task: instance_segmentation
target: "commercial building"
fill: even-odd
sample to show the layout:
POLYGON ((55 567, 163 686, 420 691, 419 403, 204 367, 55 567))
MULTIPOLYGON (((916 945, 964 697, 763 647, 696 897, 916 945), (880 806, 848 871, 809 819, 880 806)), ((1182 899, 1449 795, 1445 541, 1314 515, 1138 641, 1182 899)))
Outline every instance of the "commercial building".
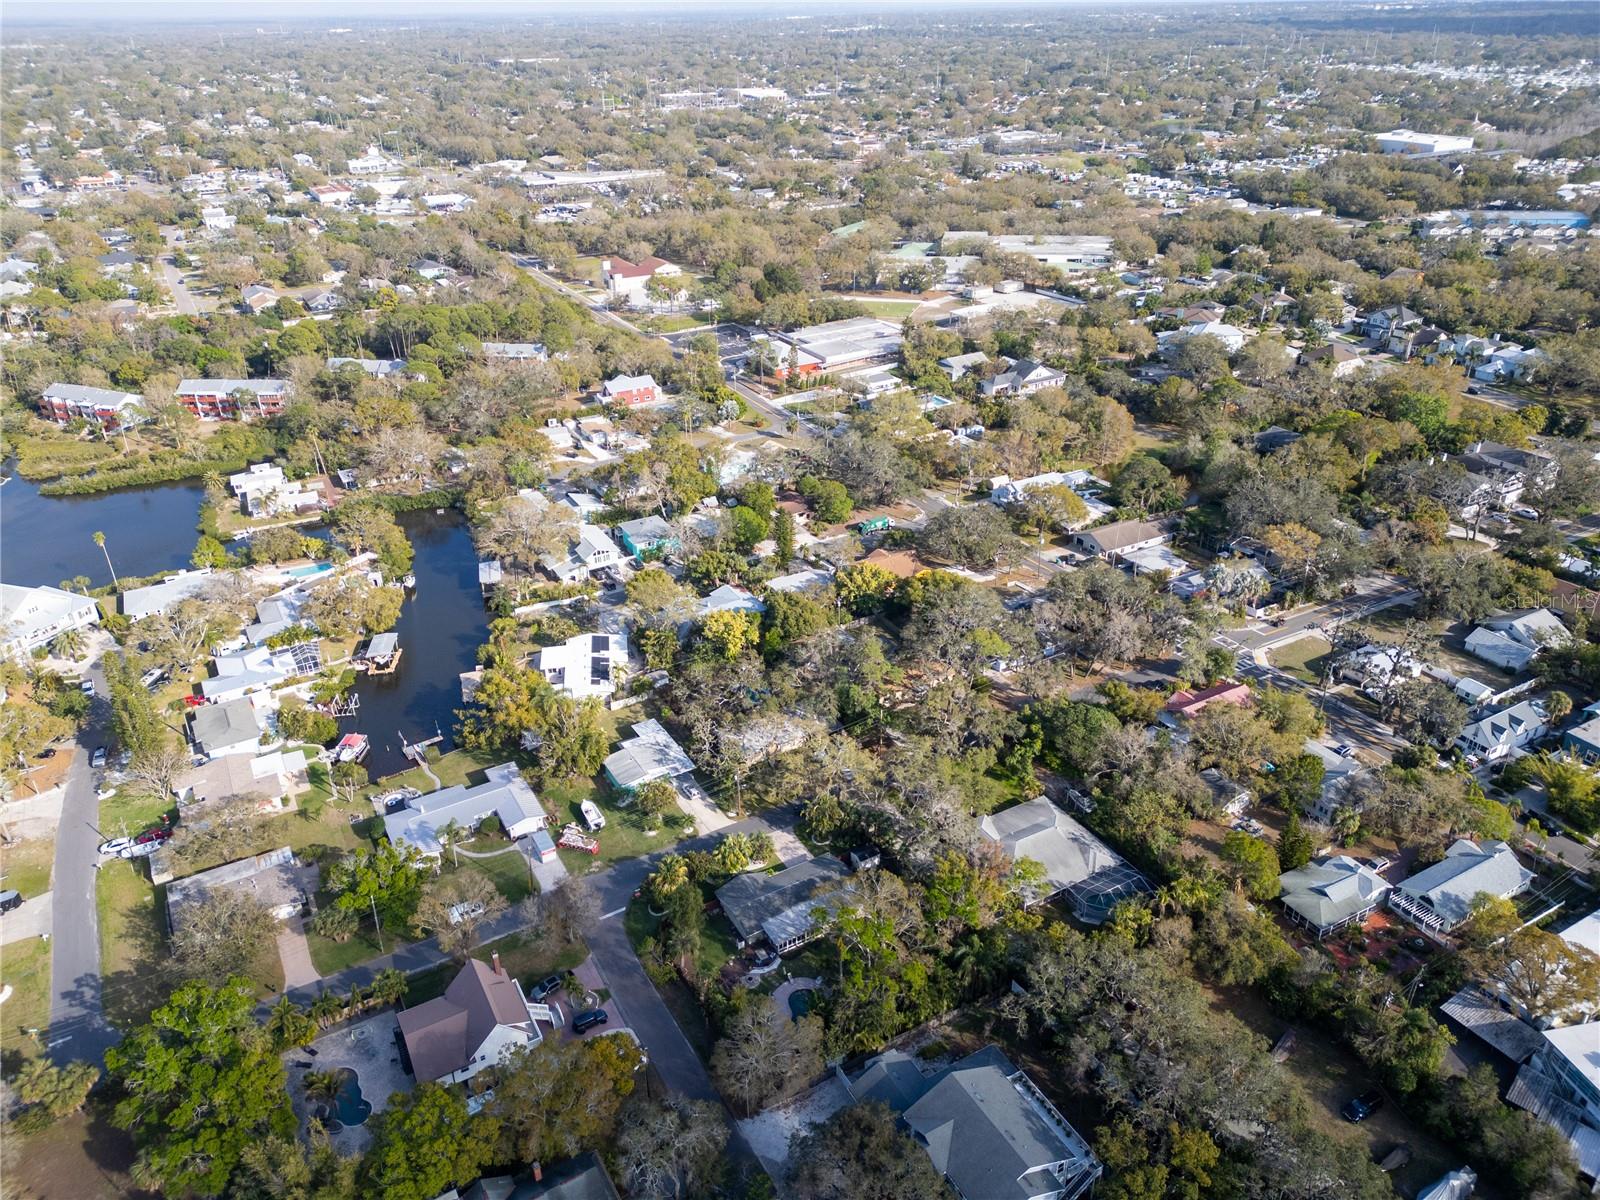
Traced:
POLYGON ((176 396, 195 416, 205 420, 244 420, 263 419, 281 415, 293 388, 287 380, 268 379, 187 379, 180 381, 176 396))
POLYGON ((61 423, 81 419, 112 431, 135 423, 143 404, 143 396, 109 389, 64 383, 55 383, 44 389, 40 396, 39 411, 45 419, 61 423))
POLYGON ((1419 156, 1465 153, 1474 149, 1474 139, 1470 137, 1424 133, 1402 128, 1374 135, 1380 151, 1386 154, 1401 154, 1419 156))
POLYGON ((657 302, 650 292, 651 280, 660 280, 656 291, 663 292, 662 300, 668 303, 680 302, 687 297, 682 268, 656 256, 647 256, 636 263, 617 256, 601 260, 601 281, 611 298, 634 307, 645 308, 657 302))
MULTIPOLYGON (((770 336, 769 361, 766 373, 783 380, 792 372, 801 375, 833 373, 850 366, 895 358, 899 355, 902 339, 901 325, 871 317, 856 317, 805 327, 786 333, 775 332, 770 336)), ((752 339, 752 360, 761 352, 755 348, 764 338, 752 339)))

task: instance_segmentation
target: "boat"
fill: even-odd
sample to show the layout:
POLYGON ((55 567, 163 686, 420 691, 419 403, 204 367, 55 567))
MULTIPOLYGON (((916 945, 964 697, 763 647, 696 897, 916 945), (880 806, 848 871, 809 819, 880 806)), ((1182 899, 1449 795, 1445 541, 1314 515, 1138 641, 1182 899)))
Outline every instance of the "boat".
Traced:
POLYGON ((416 577, 414 573, 408 573, 402 579, 402 584, 405 589, 413 591, 416 587, 416 577))
POLYGON ((358 733, 350 733, 343 736, 335 746, 335 759, 339 762, 360 762, 368 752, 370 745, 368 736, 358 733))

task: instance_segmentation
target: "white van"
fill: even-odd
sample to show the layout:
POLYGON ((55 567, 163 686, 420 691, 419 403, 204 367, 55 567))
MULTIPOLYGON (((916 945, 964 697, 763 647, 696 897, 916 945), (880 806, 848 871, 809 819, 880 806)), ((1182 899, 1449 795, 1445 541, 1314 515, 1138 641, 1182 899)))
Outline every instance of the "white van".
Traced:
POLYGON ((580 803, 580 812, 589 831, 594 832, 604 828, 606 823, 604 815, 592 801, 585 800, 580 803))

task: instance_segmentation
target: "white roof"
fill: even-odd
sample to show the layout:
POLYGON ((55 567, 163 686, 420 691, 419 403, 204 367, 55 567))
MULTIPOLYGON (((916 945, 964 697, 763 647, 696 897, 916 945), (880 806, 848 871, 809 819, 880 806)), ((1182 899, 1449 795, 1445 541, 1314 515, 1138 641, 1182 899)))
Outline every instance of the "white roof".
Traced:
POLYGON ((1600 1030, 1595 1023, 1584 1023, 1543 1031, 1547 1045, 1568 1061, 1587 1082, 1591 1091, 1600 1092, 1600 1030))
POLYGON ((127 590, 121 595, 122 613, 131 620, 162 612, 184 600, 196 596, 203 591, 213 576, 210 567, 197 570, 183 571, 168 577, 159 583, 127 590))
POLYGON ((700 601, 697 610, 701 617, 714 612, 726 611, 762 613, 766 607, 762 601, 746 590, 730 584, 725 584, 720 586, 700 601))
POLYGON ((623 635, 608 633, 581 633, 555 645, 539 649, 532 657, 532 666, 541 672, 552 686, 580 698, 611 695, 615 687, 615 664, 627 660, 626 640, 623 635))
POLYGON ((1451 927, 1467 918, 1473 900, 1481 891, 1503 899, 1520 894, 1534 874, 1522 866, 1509 846, 1502 842, 1486 842, 1481 845, 1468 839, 1461 839, 1452 845, 1443 860, 1413 875, 1398 885, 1401 892, 1424 902, 1451 927))
POLYGON ((604 765, 606 772, 619 787, 632 789, 658 778, 668 778, 691 773, 695 764, 658 721, 652 718, 633 726, 634 737, 623 742, 617 751, 606 758, 604 765))
POLYGON ((99 610, 94 599, 49 586, 29 587, 4 583, 0 588, 0 630, 6 639, 30 640, 34 632, 50 628, 83 609, 99 610))
POLYGON ((1570 944, 1587 950, 1600 956, 1600 909, 1596 909, 1567 928, 1559 932, 1559 936, 1570 944))
POLYGON ((453 820, 463 828, 471 828, 491 814, 497 816, 506 830, 511 832, 528 822, 535 822, 542 828, 547 819, 536 794, 523 778, 515 763, 507 763, 485 769, 486 782, 474 787, 455 785, 411 799, 405 809, 384 817, 385 831, 392 843, 412 845, 426 854, 437 855, 443 850, 438 833, 453 820))
POLYGON ((98 408, 120 409, 143 402, 140 395, 102 388, 68 383, 55 383, 45 388, 42 394, 44 398, 79 405, 91 405, 98 408))
POLYGON ((648 389, 654 389, 657 385, 652 376, 648 374, 634 376, 630 375, 618 375, 606 381, 602 390, 602 394, 609 396, 629 391, 648 389))

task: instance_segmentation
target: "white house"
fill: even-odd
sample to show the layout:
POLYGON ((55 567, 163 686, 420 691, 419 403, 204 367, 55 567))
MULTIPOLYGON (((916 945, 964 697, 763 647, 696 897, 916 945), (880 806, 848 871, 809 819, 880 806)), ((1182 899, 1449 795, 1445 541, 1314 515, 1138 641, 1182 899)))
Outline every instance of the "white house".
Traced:
POLYGON ((94 599, 50 586, 28 587, 12 584, 0 584, 0 653, 20 659, 36 647, 46 644, 61 633, 71 629, 82 629, 97 624, 100 619, 99 607, 94 599))
POLYGON ((347 161, 347 172, 353 175, 378 175, 398 169, 401 164, 385 154, 378 144, 370 144, 362 155, 347 161))
POLYGON ((588 579, 592 573, 621 563, 625 556, 606 531, 598 526, 580 524, 578 539, 564 559, 550 554, 541 558, 541 565, 560 581, 571 582, 588 579))
POLYGON ((1547 646, 1558 646, 1570 640, 1571 635, 1558 616, 1547 609, 1541 608, 1503 613, 1487 619, 1470 633, 1465 640, 1465 650, 1484 661, 1511 672, 1521 672, 1547 646))
POLYGON ((975 351, 941 359, 938 364, 953 382, 958 382, 967 375, 989 362, 987 354, 982 351, 975 351))
POLYGON ((1455 743, 1469 758, 1484 762, 1491 762, 1516 754, 1549 732, 1548 718, 1542 705, 1536 701, 1523 701, 1492 714, 1465 727, 1455 743))
POLYGON ((184 570, 168 576, 156 583, 126 590, 120 595, 121 611, 132 622, 147 616, 164 612, 186 599, 198 596, 212 583, 213 573, 209 567, 193 570, 184 570))
POLYGON ((1065 378, 1063 373, 1036 361, 1028 359, 1019 359, 1009 362, 1004 370, 981 382, 979 390, 984 397, 1023 395, 1031 394, 1047 387, 1060 386, 1065 378))
POLYGON ((1380 693, 1400 681, 1419 678, 1425 668, 1422 662, 1399 647, 1380 643, 1372 643, 1352 651, 1340 660, 1339 669, 1340 679, 1357 684, 1370 695, 1380 693))
POLYGON ((384 816, 385 833, 395 845, 409 845, 430 858, 442 855, 444 843, 442 832, 451 823, 468 832, 492 814, 499 820, 507 836, 515 840, 532 834, 547 827, 549 821, 535 792, 522 777, 517 764, 509 762, 485 769, 486 782, 473 787, 454 785, 410 799, 404 809, 384 816))
POLYGON ((578 699, 593 697, 604 700, 613 694, 628 656, 626 641, 624 635, 609 633, 581 633, 555 645, 541 648, 532 655, 531 664, 555 688, 578 699))
POLYGON ((1432 932, 1450 931, 1467 919, 1474 899, 1481 893, 1508 900, 1527 890, 1535 875, 1521 864, 1508 844, 1501 842, 1478 843, 1462 838, 1449 848, 1444 859, 1410 876, 1393 889, 1388 898, 1389 906, 1417 925, 1432 932))
POLYGON ((317 643, 311 642, 297 646, 274 650, 264 646, 257 646, 232 654, 218 655, 214 660, 215 675, 199 683, 201 694, 211 703, 223 703, 257 692, 272 690, 294 675, 314 674, 321 666, 317 643))
POLYGON ((550 1010, 541 1004, 530 1006, 515 976, 504 970, 496 953, 490 965, 470 958, 441 996, 399 1012, 398 1022, 415 1079, 447 1084, 462 1083, 486 1068, 497 1066, 505 1055, 519 1047, 538 1045, 543 1039, 536 1019, 550 1019, 550 1010))
POLYGON ((1176 331, 1157 335, 1163 354, 1170 354, 1188 342, 1199 337, 1211 337, 1220 343, 1228 355, 1232 355, 1242 348, 1249 335, 1243 330, 1229 323, 1217 321, 1201 321, 1189 323, 1176 331))
POLYGON ((652 718, 632 726, 633 737, 624 741, 604 762, 604 772, 611 784, 621 791, 631 792, 655 779, 672 779, 691 774, 695 768, 693 761, 656 719, 652 718))

